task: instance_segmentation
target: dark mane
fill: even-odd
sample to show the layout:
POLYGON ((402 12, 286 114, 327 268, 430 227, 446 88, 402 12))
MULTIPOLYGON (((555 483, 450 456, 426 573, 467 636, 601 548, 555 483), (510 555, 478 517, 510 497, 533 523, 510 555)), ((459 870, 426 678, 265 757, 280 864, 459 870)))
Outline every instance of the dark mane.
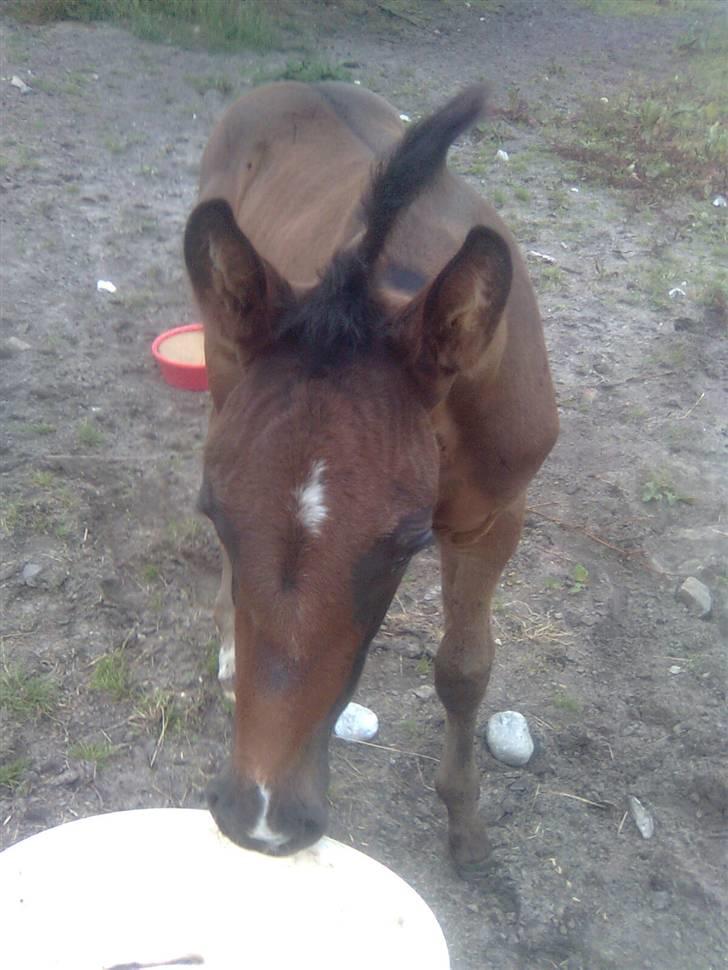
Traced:
POLYGON ((383 310, 376 297, 371 282, 375 266, 400 215, 425 191, 431 186, 444 167, 450 145, 484 113, 488 89, 480 83, 465 89, 433 115, 410 127, 389 157, 378 164, 362 203, 366 230, 358 248, 337 253, 318 286, 311 292, 306 300, 286 315, 281 323, 281 336, 290 336, 310 354, 314 369, 335 366, 356 355, 370 351, 382 337, 383 310))

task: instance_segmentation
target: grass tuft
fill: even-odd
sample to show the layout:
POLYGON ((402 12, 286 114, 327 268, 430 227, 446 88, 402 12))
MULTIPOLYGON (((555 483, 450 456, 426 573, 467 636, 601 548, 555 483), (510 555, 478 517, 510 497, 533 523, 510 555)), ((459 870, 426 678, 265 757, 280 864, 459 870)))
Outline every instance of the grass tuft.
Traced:
POLYGON ((0 709, 4 710, 12 717, 18 720, 37 720, 44 715, 50 714, 56 707, 58 696, 58 687, 50 678, 26 673, 17 668, 0 669, 0 709))
POLYGON ((77 435, 79 443, 85 447, 96 448, 100 447, 104 442, 104 437, 103 433, 92 419, 85 419, 79 424, 77 435))
POLYGON ((0 789, 4 788, 12 792, 20 788, 23 782, 25 773, 29 765, 26 759, 18 758, 0 766, 0 789))
POLYGON ((78 742, 74 744, 69 748, 68 755, 70 759, 75 760, 88 762, 100 767, 107 763, 116 752, 119 747, 107 741, 96 742, 92 741, 86 742, 78 742))
POLYGON ((102 656, 95 663, 90 682, 91 689, 101 691, 108 694, 115 700, 120 701, 128 697, 130 693, 128 663, 125 655, 121 649, 117 649, 102 656))

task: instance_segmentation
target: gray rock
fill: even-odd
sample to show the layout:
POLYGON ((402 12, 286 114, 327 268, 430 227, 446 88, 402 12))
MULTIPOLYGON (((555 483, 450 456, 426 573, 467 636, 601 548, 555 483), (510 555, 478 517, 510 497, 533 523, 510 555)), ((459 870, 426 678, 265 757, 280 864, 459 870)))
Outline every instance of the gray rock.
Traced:
POLYGON ((694 577, 690 576, 681 584, 676 593, 676 599, 687 606, 690 611, 702 618, 708 618, 712 611, 712 596, 707 586, 694 577))
POLYGON ((495 714, 489 719, 486 732, 486 741, 491 752, 496 759, 511 766, 522 766, 528 762, 534 750, 534 745, 525 717, 517 711, 503 711, 495 714))
POLYGON ((24 584, 33 587, 37 586, 36 579, 41 572, 43 567, 36 563, 29 562, 24 567, 22 573, 22 577, 24 584))

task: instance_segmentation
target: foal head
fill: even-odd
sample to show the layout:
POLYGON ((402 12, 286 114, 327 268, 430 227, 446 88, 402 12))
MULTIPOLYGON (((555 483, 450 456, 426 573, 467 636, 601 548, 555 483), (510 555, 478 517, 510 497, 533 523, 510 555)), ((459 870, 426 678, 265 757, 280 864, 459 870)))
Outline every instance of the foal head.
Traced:
POLYGON ((377 284, 377 264, 396 217, 430 183, 443 166, 449 143, 476 118, 482 107, 482 91, 470 89, 408 133, 388 163, 376 174, 364 203, 366 230, 357 247, 338 254, 320 282, 306 293, 297 292, 257 252, 238 226, 226 201, 203 201, 191 215, 184 240, 187 265, 209 332, 235 348, 240 365, 238 382, 210 383, 215 405, 206 447, 200 507, 214 525, 232 566, 236 659, 234 743, 230 765, 209 788, 209 805, 222 831, 239 844, 282 855, 314 842, 325 831, 329 736, 336 719, 353 692, 370 642, 383 619, 410 557, 432 541, 431 525, 438 485, 438 451, 429 415, 457 375, 478 366, 500 320, 510 288, 511 266, 507 244, 491 230, 476 226, 441 273, 410 301, 394 303, 377 284))

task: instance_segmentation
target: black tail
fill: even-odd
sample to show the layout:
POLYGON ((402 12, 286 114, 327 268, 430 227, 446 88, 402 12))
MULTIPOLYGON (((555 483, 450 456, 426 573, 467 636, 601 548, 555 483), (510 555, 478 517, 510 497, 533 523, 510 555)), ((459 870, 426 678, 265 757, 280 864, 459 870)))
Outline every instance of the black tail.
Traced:
POLYGON ((487 102, 488 91, 485 84, 476 84, 465 89, 434 114, 409 128, 391 157, 382 163, 375 174, 364 202, 366 233, 359 247, 359 255, 366 269, 370 269, 378 258, 400 214, 406 210, 420 194, 428 188, 444 166, 448 150, 454 141, 484 114, 487 102))

